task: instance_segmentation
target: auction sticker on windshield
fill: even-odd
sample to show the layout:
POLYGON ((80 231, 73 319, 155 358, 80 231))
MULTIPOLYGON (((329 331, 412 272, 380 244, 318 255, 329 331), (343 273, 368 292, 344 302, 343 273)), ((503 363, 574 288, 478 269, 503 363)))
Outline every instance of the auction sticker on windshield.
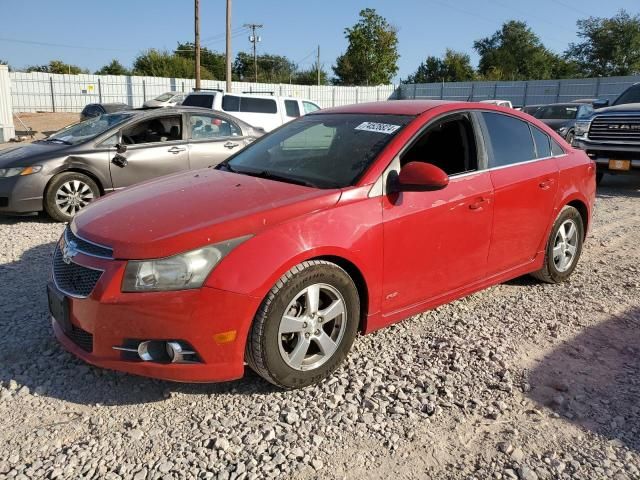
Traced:
POLYGON ((359 130, 380 133, 387 134, 391 134, 400 128, 400 126, 391 124, 371 122, 363 122, 354 129, 359 130))

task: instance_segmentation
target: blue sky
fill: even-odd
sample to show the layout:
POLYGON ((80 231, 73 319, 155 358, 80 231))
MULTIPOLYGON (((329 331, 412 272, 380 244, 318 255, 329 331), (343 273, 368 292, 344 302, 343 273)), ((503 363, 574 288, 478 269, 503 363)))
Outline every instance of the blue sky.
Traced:
MULTIPOLYGON (((307 69, 314 61, 315 47, 321 45, 321 61, 328 71, 338 55, 345 51, 344 28, 355 23, 362 8, 373 7, 399 29, 399 77, 403 78, 412 73, 427 55, 441 55, 447 47, 470 53, 475 65, 477 58, 472 48, 473 41, 494 33, 506 19, 526 20, 549 49, 562 52, 569 43, 576 40, 576 21, 587 16, 611 16, 623 8, 634 15, 640 11, 638 0, 482 0, 395 0, 326 0, 322 1, 266 0, 233 0, 233 52, 250 49, 248 35, 241 30, 244 23, 263 23, 259 52, 285 55, 307 69)), ((0 0, 5 17, 0 22, 0 57, 16 67, 45 63, 54 58, 95 70, 115 57, 129 67, 138 52, 147 48, 173 49, 178 41, 193 39, 193 0, 107 0, 102 2, 83 0, 30 0, 26 1, 0 0)), ((201 35, 204 46, 224 52, 225 0, 201 0, 201 35)))

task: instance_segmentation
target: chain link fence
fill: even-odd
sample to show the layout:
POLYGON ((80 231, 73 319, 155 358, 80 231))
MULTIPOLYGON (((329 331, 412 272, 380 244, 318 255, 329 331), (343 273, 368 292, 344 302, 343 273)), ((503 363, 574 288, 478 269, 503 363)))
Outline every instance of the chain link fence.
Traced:
MULTIPOLYGON (((10 72, 13 112, 80 112, 88 103, 124 103, 134 107, 140 107, 146 101, 154 98, 167 91, 191 92, 195 86, 195 79, 128 76, 88 75, 65 75, 61 74, 10 72)), ((391 85, 368 87, 316 86, 285 84, 271 84, 239 82, 233 82, 232 93, 258 92, 309 99, 324 108, 349 104, 385 100, 395 97, 396 87, 391 85)), ((225 89, 225 81, 202 80, 201 88, 218 89, 225 89)))

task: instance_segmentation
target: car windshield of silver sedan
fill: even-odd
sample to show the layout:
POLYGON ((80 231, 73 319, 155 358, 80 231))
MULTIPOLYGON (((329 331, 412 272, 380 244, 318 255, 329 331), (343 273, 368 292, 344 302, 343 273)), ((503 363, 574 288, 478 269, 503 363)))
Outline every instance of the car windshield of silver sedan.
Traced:
POLYGON ((359 114, 314 114, 305 116, 284 126, 254 143, 217 167, 220 170, 320 188, 341 188, 355 184, 381 151, 414 117, 406 115, 359 114))
POLYGON ((117 112, 119 113, 107 114, 92 118, 66 127, 46 138, 42 142, 60 143, 70 145, 78 144, 96 137, 131 118, 134 114, 130 113, 117 112))

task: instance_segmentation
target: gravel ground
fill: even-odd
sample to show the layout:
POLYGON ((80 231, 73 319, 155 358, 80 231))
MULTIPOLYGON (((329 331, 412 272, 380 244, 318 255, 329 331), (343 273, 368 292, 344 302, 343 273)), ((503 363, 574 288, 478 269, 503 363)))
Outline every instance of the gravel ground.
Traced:
POLYGON ((119 478, 150 479, 212 478, 225 479, 289 478, 354 479, 364 478, 513 479, 640 479, 640 194, 637 179, 606 179, 599 195, 595 223, 578 269, 569 282, 558 286, 544 285, 527 278, 516 279, 357 340, 347 363, 327 383, 300 391, 280 392, 250 372, 241 381, 210 385, 171 384, 97 369, 82 364, 58 346, 49 327, 44 289, 52 246, 64 227, 36 218, 0 219, 0 478, 119 478))

